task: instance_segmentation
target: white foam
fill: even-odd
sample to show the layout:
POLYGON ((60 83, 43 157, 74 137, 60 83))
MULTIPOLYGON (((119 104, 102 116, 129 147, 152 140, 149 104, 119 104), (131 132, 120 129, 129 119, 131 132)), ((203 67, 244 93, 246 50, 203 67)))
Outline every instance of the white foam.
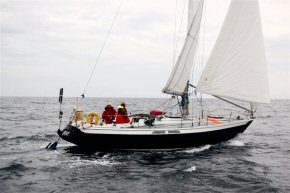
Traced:
POLYGON ((118 163, 113 163, 107 160, 99 160, 91 161, 87 160, 83 160, 81 161, 73 162, 68 165, 70 167, 68 168, 73 168, 87 166, 94 165, 109 166, 115 165, 118 163))
POLYGON ((242 141, 236 140, 231 140, 233 141, 229 141, 229 145, 232 146, 239 146, 237 147, 245 146, 245 145, 242 141))
POLYGON ((71 147, 76 146, 76 145, 69 143, 60 143, 62 144, 58 144, 57 147, 71 147))
POLYGON ((0 157, 1 160, 5 160, 16 159, 16 157, 2 157, 1 159, 0 157))
POLYGON ((204 146, 199 148, 195 148, 188 150, 183 151, 183 152, 188 153, 195 153, 203 151, 208 149, 212 146, 210 145, 206 145, 204 146))
POLYGON ((196 171, 196 166, 193 166, 189 168, 184 170, 186 172, 191 172, 196 171))
MULTIPOLYGON (((57 148, 67 147, 71 147, 76 145, 69 143, 58 143, 57 146, 57 148)), ((45 149, 49 143, 55 142, 56 141, 52 141, 50 142, 42 143, 39 147, 39 145, 37 146, 41 149, 45 149)))
POLYGON ((121 165, 121 163, 105 159, 92 160, 88 160, 77 158, 77 159, 60 162, 61 163, 70 168, 84 167, 98 165, 102 166, 106 166, 110 167, 116 165, 121 165))
POLYGON ((43 143, 39 148, 41 149, 45 149, 49 143, 48 141, 47 143, 43 143))

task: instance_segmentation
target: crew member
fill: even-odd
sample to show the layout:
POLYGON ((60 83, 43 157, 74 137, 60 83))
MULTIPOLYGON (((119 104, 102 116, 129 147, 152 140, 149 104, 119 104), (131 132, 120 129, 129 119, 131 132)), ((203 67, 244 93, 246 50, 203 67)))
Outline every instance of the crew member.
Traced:
POLYGON ((108 102, 106 107, 105 108, 105 109, 102 114, 102 118, 103 122, 105 122, 107 124, 112 124, 116 117, 116 113, 117 113, 113 106, 112 107, 112 103, 110 102, 108 102))
POLYGON ((117 124, 130 123, 130 119, 128 115, 127 108, 126 110, 126 105, 127 104, 123 103, 119 106, 118 105, 117 119, 116 117, 117 124))

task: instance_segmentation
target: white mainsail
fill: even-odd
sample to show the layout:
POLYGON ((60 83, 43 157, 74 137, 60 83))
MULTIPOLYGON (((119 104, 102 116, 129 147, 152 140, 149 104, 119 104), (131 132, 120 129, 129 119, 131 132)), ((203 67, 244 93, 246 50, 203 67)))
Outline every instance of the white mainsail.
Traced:
POLYGON ((182 50, 176 63, 167 82, 166 86, 161 90, 165 93, 183 96, 187 89, 187 84, 191 76, 194 63, 193 62, 194 57, 198 42, 198 39, 203 8, 203 0, 189 0, 188 13, 188 33, 185 40, 182 50))
POLYGON ((226 17, 219 35, 205 68, 197 85, 197 91, 203 93, 246 101, 260 103, 270 103, 267 72, 264 45, 258 0, 253 0, 249 1, 245 0, 232 0, 226 17))

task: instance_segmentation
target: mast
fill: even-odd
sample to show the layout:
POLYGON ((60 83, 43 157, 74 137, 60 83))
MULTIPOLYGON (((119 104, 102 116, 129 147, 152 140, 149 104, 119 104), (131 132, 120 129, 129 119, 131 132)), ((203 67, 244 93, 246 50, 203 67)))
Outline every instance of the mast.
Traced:
POLYGON ((182 112, 182 117, 185 117, 189 115, 189 93, 188 95, 189 91, 189 81, 187 82, 186 93, 185 91, 184 95, 181 96, 182 102, 181 100, 182 112))

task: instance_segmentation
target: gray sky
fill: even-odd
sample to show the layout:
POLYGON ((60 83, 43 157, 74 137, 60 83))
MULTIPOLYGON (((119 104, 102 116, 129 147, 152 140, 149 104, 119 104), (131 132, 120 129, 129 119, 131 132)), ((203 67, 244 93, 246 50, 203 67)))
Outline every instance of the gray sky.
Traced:
MULTIPOLYGON (((79 96, 83 91, 112 20, 121 0, 52 0, 48 1, 38 0, 0 0, 1 46, 0 54, 1 70, 1 96, 57 96, 59 88, 63 86, 65 96, 79 96)), ((124 0, 119 16, 115 22, 112 31, 85 95, 93 97, 166 97, 161 92, 170 74, 173 63, 173 47, 175 8, 176 0, 124 0)), ((260 0, 261 13, 269 75, 271 98, 290 98, 290 52, 289 48, 290 40, 290 22, 289 17, 290 7, 288 0, 260 0)), ((204 42, 204 61, 208 58, 229 5, 230 0, 206 0, 205 27, 201 32, 200 40, 204 42)), ((184 4, 188 1, 178 0, 177 19, 178 49, 182 46, 187 22, 181 20, 184 4), (180 25, 182 32, 178 33, 180 25)))

